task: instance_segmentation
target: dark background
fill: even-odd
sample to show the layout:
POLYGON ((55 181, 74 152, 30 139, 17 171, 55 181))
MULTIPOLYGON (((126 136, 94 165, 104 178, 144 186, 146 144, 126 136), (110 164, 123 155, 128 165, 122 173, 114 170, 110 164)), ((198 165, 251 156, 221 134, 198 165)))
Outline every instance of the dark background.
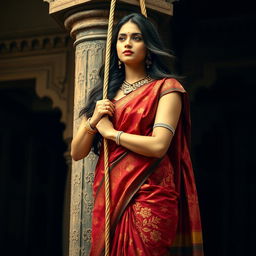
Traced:
POLYGON ((192 155, 200 201, 203 229, 206 256, 250 256, 255 255, 254 241, 256 224, 255 217, 256 213, 255 204, 256 187, 255 174, 256 169, 255 158, 255 148, 256 138, 254 130, 255 111, 256 63, 255 39, 256 21, 255 10, 248 1, 195 1, 187 0, 174 3, 174 17, 172 21, 173 37, 173 44, 177 57, 178 70, 187 77, 185 85, 190 94, 191 100, 192 132, 192 155))
POLYGON ((11 256, 18 255, 23 256, 34 255, 39 256, 62 255, 62 234, 64 194, 67 167, 65 163, 64 154, 66 147, 62 137, 64 126, 60 121, 61 114, 59 110, 52 108, 52 102, 47 98, 39 99, 35 92, 35 79, 27 80, 0 82, 0 114, 1 118, 0 133, 0 221, 0 256, 11 256))

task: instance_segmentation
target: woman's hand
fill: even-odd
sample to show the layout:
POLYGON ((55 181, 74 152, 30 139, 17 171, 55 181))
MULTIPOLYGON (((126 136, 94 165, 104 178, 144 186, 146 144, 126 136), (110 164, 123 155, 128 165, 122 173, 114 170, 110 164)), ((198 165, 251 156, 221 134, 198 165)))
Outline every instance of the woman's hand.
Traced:
POLYGON ((96 127, 99 132, 104 138, 108 139, 113 136, 113 133, 114 135, 117 131, 114 128, 112 123, 109 119, 108 116, 104 116, 106 117, 102 117, 96 126, 96 127))
POLYGON ((103 116, 106 115, 113 116, 115 110, 115 106, 110 100, 106 99, 102 100, 97 101, 95 107, 94 112, 91 118, 90 123, 92 127, 96 127, 96 126, 103 116))

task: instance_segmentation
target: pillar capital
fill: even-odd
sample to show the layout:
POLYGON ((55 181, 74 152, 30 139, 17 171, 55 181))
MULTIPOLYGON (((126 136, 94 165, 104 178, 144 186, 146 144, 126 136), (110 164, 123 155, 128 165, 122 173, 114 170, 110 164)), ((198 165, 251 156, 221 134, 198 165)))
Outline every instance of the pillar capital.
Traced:
MULTIPOLYGON (((75 40, 74 45, 75 46, 83 41, 98 40, 106 40, 109 12, 103 9, 95 9, 93 10, 86 10, 77 12, 72 14, 65 19, 64 23, 65 27, 70 33, 71 37, 75 40)), ((115 15, 118 18, 125 14, 125 12, 119 12, 115 15)))
MULTIPOLYGON (((42 0, 49 3, 49 12, 56 20, 59 24, 63 25, 66 18, 67 17, 72 14, 80 11, 91 10, 99 9, 108 11, 110 4, 111 0, 42 0)), ((146 6, 149 11, 158 13, 163 15, 172 16, 173 12, 173 5, 172 3, 177 0, 146 0, 146 6)), ((118 13, 120 10, 133 11, 139 10, 139 0, 119 0, 117 3, 118 9, 118 13)))

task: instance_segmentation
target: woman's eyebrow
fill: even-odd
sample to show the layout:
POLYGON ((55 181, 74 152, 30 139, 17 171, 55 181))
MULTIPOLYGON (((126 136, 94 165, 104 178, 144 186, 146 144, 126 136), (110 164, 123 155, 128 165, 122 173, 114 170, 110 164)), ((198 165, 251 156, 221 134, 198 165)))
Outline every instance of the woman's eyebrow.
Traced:
POLYGON ((127 36, 125 35, 130 34, 134 36, 135 35, 143 35, 141 33, 137 32, 135 33, 120 33, 119 36, 127 36))

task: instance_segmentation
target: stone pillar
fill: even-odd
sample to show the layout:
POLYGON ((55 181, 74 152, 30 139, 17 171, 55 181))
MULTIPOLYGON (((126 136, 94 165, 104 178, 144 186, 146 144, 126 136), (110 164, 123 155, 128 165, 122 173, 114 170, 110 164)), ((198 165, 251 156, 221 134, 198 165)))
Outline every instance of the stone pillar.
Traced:
MULTIPOLYGON (((66 19, 65 24, 66 28, 70 30, 71 34, 74 39, 75 55, 75 84, 74 107, 74 119, 73 134, 75 134, 79 126, 81 121, 78 117, 81 109, 85 104, 89 91, 94 87, 98 77, 98 71, 103 62, 108 18, 108 12, 101 10, 88 10, 73 14, 66 19)), ((97 158, 91 151, 88 157, 80 161, 74 162, 73 160, 72 169, 71 198, 70 227, 70 241, 69 256, 87 255, 90 248, 91 226, 91 218, 93 205, 92 192, 92 187, 94 175, 94 171, 97 158)))
MULTIPOLYGON (((109 0, 78 0, 74 1, 66 0, 43 0, 49 2, 50 8, 50 14, 61 24, 65 23, 65 26, 70 32, 74 40, 75 54, 75 83, 74 106, 74 118, 73 135, 77 132, 81 120, 78 118, 79 112, 83 106, 90 90, 94 87, 98 77, 98 71, 103 62, 108 20, 109 0)), ((70 225, 69 256, 86 256, 89 254, 91 234, 91 219, 93 205, 92 188, 95 166, 97 158, 92 152, 85 159, 72 163, 71 184, 70 225)), ((160 17, 165 20, 172 14, 172 3, 175 0, 147 0, 148 15, 158 21, 160 17)), ((129 12, 139 11, 139 0, 118 0, 115 17, 118 18, 129 12)))

